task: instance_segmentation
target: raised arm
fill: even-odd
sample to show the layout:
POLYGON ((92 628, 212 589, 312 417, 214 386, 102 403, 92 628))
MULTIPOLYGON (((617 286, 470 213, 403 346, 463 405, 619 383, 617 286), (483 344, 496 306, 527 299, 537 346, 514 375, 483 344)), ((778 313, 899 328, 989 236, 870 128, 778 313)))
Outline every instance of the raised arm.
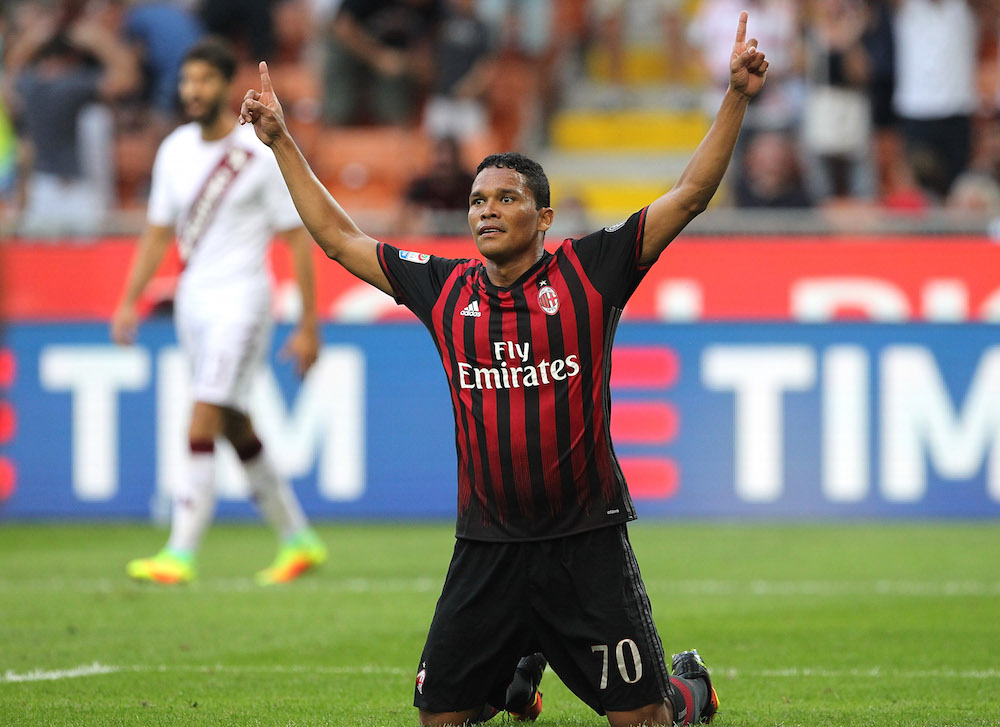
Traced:
POLYGON ((244 99, 240 114, 240 123, 252 123, 257 135, 273 152, 297 210, 306 228, 327 256, 339 263, 352 274, 392 296, 393 291, 378 261, 376 241, 361 231, 315 175, 287 130, 281 107, 273 91, 266 63, 260 62, 261 91, 249 90, 244 99))
POLYGON ((135 91, 141 83, 141 69, 136 53, 113 33, 95 20, 79 20, 69 30, 69 38, 78 47, 89 52, 98 59, 103 69, 99 84, 99 93, 104 100, 111 101, 135 91))
POLYGON ((8 44, 3 59, 5 72, 0 75, 0 92, 10 111, 15 113, 21 111, 21 100, 18 93, 16 80, 29 64, 38 51, 55 36, 57 28, 51 15, 42 15, 30 22, 19 32, 10 32, 5 40, 8 44))
POLYGON ((730 64, 730 84, 715 120, 674 187, 650 205, 647 212, 641 263, 648 264, 654 262, 669 243, 692 220, 705 209, 715 193, 727 169, 735 147, 748 103, 761 89, 765 80, 768 64, 763 52, 758 50, 756 38, 746 42, 748 12, 744 11, 740 16, 730 64))

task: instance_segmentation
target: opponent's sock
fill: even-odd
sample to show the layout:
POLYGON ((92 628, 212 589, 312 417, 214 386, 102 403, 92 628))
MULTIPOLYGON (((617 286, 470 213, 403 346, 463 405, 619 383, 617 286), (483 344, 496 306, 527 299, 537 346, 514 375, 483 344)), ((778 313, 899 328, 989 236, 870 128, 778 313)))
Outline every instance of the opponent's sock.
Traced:
POLYGON ((156 555, 172 559, 181 564, 189 566, 193 566, 195 559, 195 551, 177 549, 166 546, 156 555))
POLYGON ((195 440, 190 442, 191 455, 187 480, 178 487, 174 495, 170 538, 166 547, 177 554, 193 554, 197 549, 204 533, 212 519, 215 507, 215 493, 214 489, 215 467, 214 444, 213 440, 195 440))
POLYGON ((671 676, 670 681, 671 688, 668 695, 674 714, 674 724, 683 727, 700 722, 703 708, 708 704, 709 696, 708 686, 702 678, 689 679, 671 676))
POLYGON ((278 534, 281 541, 285 542, 307 529, 308 525, 304 512, 287 480, 280 476, 258 439, 254 438, 251 442, 236 449, 249 483, 252 500, 278 534))

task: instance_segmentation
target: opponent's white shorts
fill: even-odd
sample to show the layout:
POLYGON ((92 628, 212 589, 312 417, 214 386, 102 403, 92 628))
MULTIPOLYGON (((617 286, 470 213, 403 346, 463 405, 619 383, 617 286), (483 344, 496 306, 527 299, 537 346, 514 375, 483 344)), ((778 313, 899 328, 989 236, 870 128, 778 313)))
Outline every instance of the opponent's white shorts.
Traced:
POLYGON ((210 289, 196 289, 192 286, 180 286, 175 303, 175 323, 179 341, 188 361, 191 378, 191 391, 194 400, 247 412, 251 385, 269 350, 272 328, 269 289, 245 284, 210 289))

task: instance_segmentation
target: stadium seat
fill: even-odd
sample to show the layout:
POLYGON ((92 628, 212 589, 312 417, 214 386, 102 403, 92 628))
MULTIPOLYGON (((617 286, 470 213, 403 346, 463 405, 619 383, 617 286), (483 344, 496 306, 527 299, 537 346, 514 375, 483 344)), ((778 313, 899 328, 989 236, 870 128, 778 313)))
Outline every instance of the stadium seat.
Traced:
POLYGON ((325 129, 320 132, 310 160, 318 177, 343 205, 360 209, 391 209, 395 207, 408 181, 427 167, 430 157, 430 141, 419 131, 395 127, 325 129))

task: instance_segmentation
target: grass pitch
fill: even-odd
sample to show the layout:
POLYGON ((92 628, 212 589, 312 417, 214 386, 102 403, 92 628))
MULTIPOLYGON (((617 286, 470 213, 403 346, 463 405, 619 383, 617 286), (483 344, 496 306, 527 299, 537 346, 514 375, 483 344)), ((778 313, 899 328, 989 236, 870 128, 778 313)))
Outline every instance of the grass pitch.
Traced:
MULTIPOLYGON (((122 570, 127 559, 156 551, 165 534, 148 526, 0 524, 0 725, 60 726, 164 725, 415 726, 411 701, 416 664, 453 545, 452 525, 330 525, 319 528, 333 555, 324 569, 285 587, 254 587, 251 575, 273 557, 274 540, 263 527, 223 524, 210 530, 200 561, 200 579, 189 586, 166 588, 129 583, 122 570)), ((884 726, 1000 725, 1000 523, 807 525, 798 526, 655 523, 647 520, 632 527, 632 537, 667 653, 697 646, 710 666, 723 705, 715 725, 884 726)), ((546 706, 539 727, 571 727, 608 724, 575 699, 549 670, 543 682, 546 706)))

